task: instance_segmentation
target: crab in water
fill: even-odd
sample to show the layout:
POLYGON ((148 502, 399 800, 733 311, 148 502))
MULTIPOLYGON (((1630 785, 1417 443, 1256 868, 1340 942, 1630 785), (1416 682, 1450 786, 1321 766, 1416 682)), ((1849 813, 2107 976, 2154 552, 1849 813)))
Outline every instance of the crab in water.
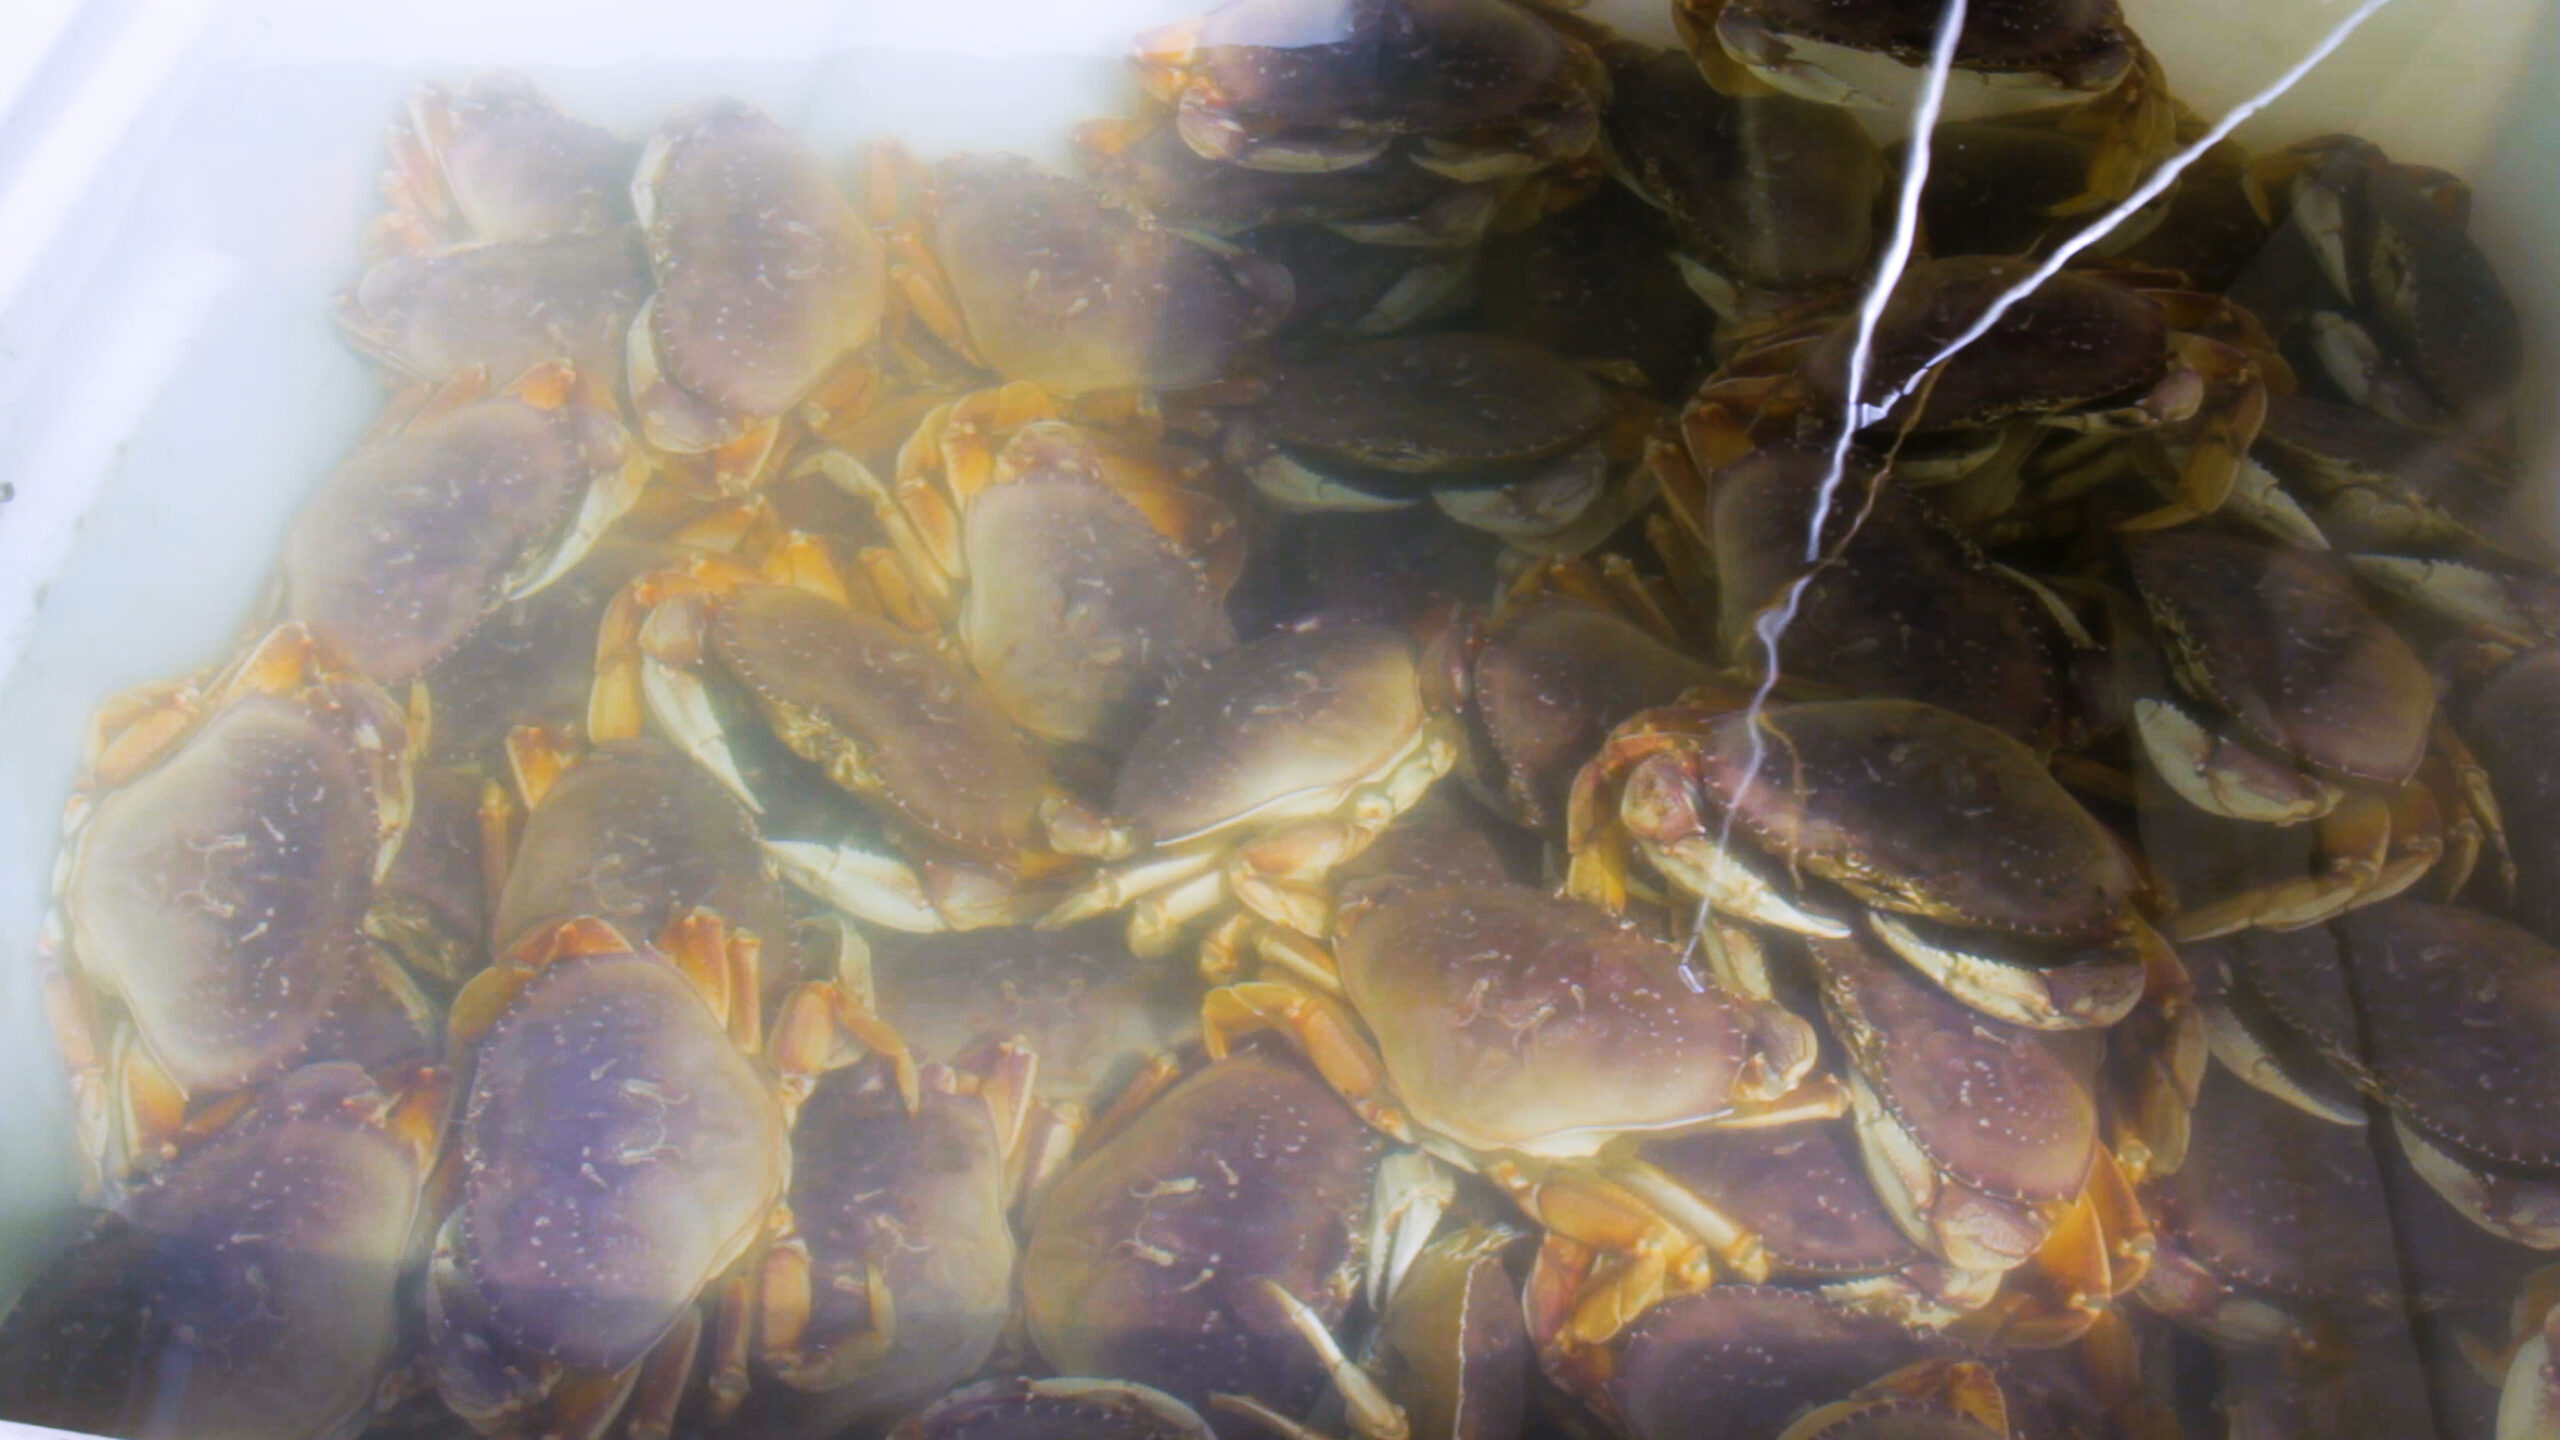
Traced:
POLYGON ((194 1127, 165 1164, 101 1215, 20 1295, 0 1328, 0 1408, 13 1420, 100 1435, 283 1436, 306 1440, 355 1433, 374 1410, 401 1345, 399 1290, 419 1251, 424 1197, 439 1154, 451 1076, 430 1067, 376 1080, 355 1064, 324 1062, 283 1074, 194 1127))
POLYGON ((1170 229, 1234 238, 1265 226, 1315 224, 1360 244, 1429 249, 1463 248, 1481 241, 1504 201, 1501 185, 1463 183, 1387 155, 1347 169, 1311 172, 1252 169, 1202 157, 1183 141, 1176 126, 1152 119, 1103 119, 1079 125, 1073 139, 1084 170, 1112 196, 1170 229))
POLYGON ((1229 423, 1225 459, 1284 511, 1393 510, 1430 500, 1455 518, 1535 554, 1570 555, 1591 549, 1651 498, 1641 454, 1657 408, 1639 389, 1613 387, 1552 353, 1516 340, 1486 334, 1434 333, 1366 340, 1281 369, 1258 405, 1229 423))
POLYGON ((2016 740, 1950 711, 1910 701, 1876 700, 1776 704, 1754 713, 1742 695, 1708 691, 1625 722, 1577 779, 1569 823, 1573 891, 1617 911, 1628 904, 1635 855, 1679 891, 1736 920, 1832 941, 1864 929, 1963 1003, 2009 1023, 2050 1031, 2110 1026, 2132 1011, 2165 944, 2134 907, 2141 880, 2120 843, 2016 740))
POLYGON ((1597 142, 1605 79, 1588 50, 1545 22, 1530 7, 1503 0, 1229 0, 1208 14, 1141 34, 1132 59, 1140 84, 1172 110, 1180 139, 1203 157, 1257 169, 1304 172, 1349 169, 1397 152, 1423 168, 1466 182, 1519 176, 1588 153, 1597 142))
MULTIPOLYGON (((2189 292, 2157 273, 2064 271, 2019 299, 1973 344, 1948 356, 1942 352, 2032 272, 2026 261, 1959 255, 1915 264, 1905 271, 1877 321, 1866 382, 1852 409, 1847 373, 1858 324, 1836 304, 1766 323, 1693 396, 1681 419, 1691 458, 1708 476, 1761 446, 1800 438, 1807 425, 1827 436, 1843 423, 1894 443, 1896 469, 1907 476, 2005 495, 2017 489, 2027 459, 2053 431, 2103 435, 2152 432, 2183 447, 2173 504, 2147 520, 2156 525, 2220 509, 2262 420, 2271 367, 2282 364, 2255 321, 2220 297, 2189 292)), ((1971 513, 1998 513, 2006 501, 1973 499, 1971 513)))
POLYGON ((1372 1124, 1494 1179, 1540 1222, 1610 1252, 1613 1263, 1574 1304, 1588 1329, 1705 1282, 1720 1263, 1765 1276, 1761 1241, 1728 1218, 1695 1235, 1614 1183, 1593 1159, 1616 1138, 1708 1128, 1755 1128, 1839 1115, 1845 1100, 1835 1083, 1812 1074, 1819 1044, 1812 1027, 1767 997, 1689 977, 1679 948, 1611 920, 1596 908, 1504 882, 1449 882, 1389 873, 1346 887, 1327 950, 1316 950, 1282 973, 1213 990, 1203 1005, 1203 1034, 1213 1055, 1265 1027, 1285 1033, 1372 1124))
POLYGON ((2005 1440, 2012 1435, 2007 1399, 1993 1371, 1971 1360, 1924 1362, 1873 1381, 1850 1397, 1806 1413, 1782 1431, 1777 1440, 2005 1440))
POLYGON ((791 133, 743 102, 718 99, 671 116, 644 149, 630 186, 657 287, 629 327, 626 363, 633 407, 649 445, 679 455, 712 455, 712 481, 728 493, 751 486, 776 450, 782 416, 817 392, 860 387, 866 351, 880 329, 890 287, 883 242, 836 187, 821 159, 791 133))
POLYGON ((2174 688, 2137 678, 2131 728, 2144 773, 2177 797, 2147 811, 2143 822, 2163 836, 2235 821, 2253 841, 2269 827, 2305 827, 2310 864, 2290 875, 2271 878, 2170 874, 2182 892, 2174 928, 2181 939, 2203 938, 2250 925, 2282 928, 2307 924, 2402 893, 2427 875, 2447 852, 2443 807, 2461 802, 2458 785, 2439 796, 2421 772, 2441 734, 2431 673, 2408 643, 2364 603, 2345 574, 2324 556, 2189 527, 2123 538, 2121 552, 2174 688))
POLYGON ((152 1154, 180 1131, 192 1102, 255 1084, 301 1064, 334 1059, 375 1066, 425 1051, 434 1027, 429 1004, 399 964, 363 931, 376 882, 389 871, 408 826, 418 729, 380 687, 330 666, 305 630, 285 625, 202 683, 155 684, 109 699, 92 720, 85 771, 65 816, 65 852, 55 878, 55 908, 38 939, 47 1005, 70 1069, 78 1138, 91 1189, 152 1154))
MULTIPOLYGON (((2095 208, 2129 193, 2146 167, 2175 147, 2179 111, 2156 61, 2126 24, 2115 0, 1984 0, 1967 11, 1956 45, 1943 104, 1946 118, 1959 121, 2061 106, 2077 107, 2062 123, 2099 141, 2073 209, 2095 208)), ((1824 104, 1911 114, 1929 64, 1938 12, 1896 0, 1678 0, 1672 14, 1698 66, 1718 87, 1739 95, 1778 90, 1824 104)))
POLYGON ((1686 54, 1618 41, 1601 48, 1611 81, 1607 157, 1612 171, 1629 191, 1671 218, 1676 238, 1669 252, 1692 291, 1724 317, 1765 315, 1796 297, 1818 295, 1851 282, 1868 263, 1873 237, 1872 211, 1884 177, 1874 143, 1850 114, 1789 95, 1729 96, 1710 86, 1686 54))
POLYGON ((499 377, 519 375, 546 361, 564 361, 581 373, 598 376, 609 393, 619 391, 628 323, 653 289, 638 229, 623 224, 600 232, 466 246, 426 254, 400 253, 373 264, 338 301, 333 314, 347 342, 383 367, 386 375, 440 386, 474 369, 499 377))
POLYGON ((887 226, 891 277, 906 307, 924 329, 971 365, 1069 397, 1099 390, 1180 391, 1221 380, 1240 347, 1271 332, 1290 309, 1292 289, 1287 270, 1242 248, 1142 222, 1082 182, 1051 174, 1018 155, 957 155, 922 174, 902 152, 890 148, 874 156, 872 205, 887 226))
POLYGON ((921 1103, 919 1073, 895 1035, 836 982, 809 982, 791 992, 773 1025, 768 1071, 759 979, 761 940, 705 909, 679 916, 652 947, 638 946, 591 916, 536 932, 465 986, 454 1002, 450 1041, 470 1068, 456 1130, 461 1160, 427 1277, 428 1365, 445 1404, 483 1434, 541 1424, 567 1435, 598 1435, 626 1412, 635 1427, 665 1427, 685 1397, 708 1332, 711 1416, 725 1418, 745 1395, 755 1319, 773 1342, 810 1321, 791 1207, 792 1134, 813 1093, 863 1054, 877 1055, 907 1112, 921 1103), (700 1300, 717 1294, 708 1327, 700 1300))
MULTIPOLYGON (((1023 1303, 1030 1336, 1044 1358, 1062 1372, 1122 1376, 1202 1406, 1215 1394, 1240 1395, 1282 1415, 1304 1415, 1332 1372, 1355 1371, 1334 1346, 1330 1332, 1350 1308, 1364 1270, 1363 1240, 1383 1174, 1380 1140, 1321 1079, 1285 1059, 1247 1051, 1209 1063, 1164 1089, 1091 1147, 1048 1189, 1033 1220, 1024 1257, 1023 1303)), ((1375 1202, 1379 1214, 1395 1213, 1391 1195, 1375 1202)))
POLYGON ((390 208, 366 237, 371 254, 431 253, 468 244, 504 243, 603 233, 626 220, 632 149, 610 133, 562 114, 526 77, 508 72, 485 70, 456 87, 431 82, 418 88, 388 135, 389 163, 380 185, 390 208))
POLYGON ((1020 382, 967 396, 931 410, 899 452, 895 480, 884 480, 853 455, 825 450, 814 463, 871 504, 915 594, 940 620, 957 651, 1016 725, 1043 741, 1117 749, 1134 735, 1169 678, 1234 645, 1234 632, 1220 603, 1243 565, 1243 536, 1234 513, 1205 488, 1207 460, 1164 440, 1157 417, 1145 411, 1104 427, 1077 424, 1048 391, 1020 382))
POLYGON ((2243 1083, 2219 1064, 2209 1073, 2198 1105, 2188 1162, 2174 1175, 2149 1186, 2145 1199, 2158 1235, 2155 1263, 2136 1293, 2145 1306, 2230 1345, 2266 1344, 2346 1329, 2376 1330, 2396 1323, 2403 1300, 2384 1196, 2373 1153, 2360 1129, 2328 1123, 2243 1083))
POLYGON ((1672 253, 1678 233, 1668 218, 1620 187, 1609 187, 1590 199, 1517 232, 1495 235, 1484 245, 1477 267, 1480 312, 1485 329, 1615 374, 1632 365, 1649 384, 1652 395, 1668 400, 1685 394, 1707 370, 1716 314, 1694 298, 1672 253))
POLYGON ((903 1419, 891 1433, 892 1440, 1214 1440, 1214 1434, 1193 1408, 1153 1387, 1126 1381, 1053 1377, 988 1379, 954 1391, 903 1419))
POLYGON ((2560 649, 2541 647, 2512 658, 2484 681, 2469 698, 2463 724, 2492 783, 2516 869, 2515 918, 2549 943, 2560 944, 2560 767, 2546 738, 2560 731, 2560 649))
POLYGON ((528 372, 498 395, 486 397, 483 377, 471 372, 386 422, 385 433, 340 464, 298 512, 278 560, 282 618, 304 625, 337 663, 389 685, 415 679, 462 643, 501 603, 535 594, 567 573, 636 502, 652 470, 619 425, 611 399, 567 366, 551 362, 528 372))
POLYGON ((1169 953, 1196 922, 1219 915, 1203 948, 1234 950, 1239 930, 1264 922, 1312 938, 1330 931, 1332 902, 1322 880, 1334 868, 1363 850, 1455 764, 1459 742, 1452 722, 1426 704, 1422 654, 1406 634, 1378 625, 1322 625, 1271 635, 1219 656, 1178 682, 1123 757, 1107 812, 1113 818, 1102 839, 1133 858, 1099 871, 1040 922, 1055 927, 1127 908, 1130 948, 1144 957, 1169 953))
POLYGON ((788 880, 850 915, 901 930, 926 931, 1028 921, 1055 901, 1040 887, 1089 855, 1115 848, 1101 824, 1061 789, 1040 753, 1014 728, 985 686, 912 630, 860 604, 821 547, 792 535, 756 563, 704 553, 682 567, 641 578, 617 597, 604 623, 587 729, 598 740, 629 737, 650 722, 755 812, 788 796, 759 796, 740 764, 740 747, 759 727, 871 810, 901 838, 894 848, 854 835, 771 841, 767 847, 788 880))

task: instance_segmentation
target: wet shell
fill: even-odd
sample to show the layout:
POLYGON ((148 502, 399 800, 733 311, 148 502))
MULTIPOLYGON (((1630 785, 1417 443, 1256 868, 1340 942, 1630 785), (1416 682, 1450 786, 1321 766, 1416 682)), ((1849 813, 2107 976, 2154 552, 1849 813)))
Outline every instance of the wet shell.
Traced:
POLYGON ((1854 1134, 1845 1122, 1758 1130, 1712 1131, 1650 1142, 1640 1152, 1643 1160, 1762 1240, 1774 1265, 1784 1271, 1815 1275, 1861 1275, 1894 1269, 1925 1257, 1900 1231, 1868 1182, 1854 1134))
POLYGON ((1538 829, 1560 828, 1576 773, 1617 724, 1643 709, 1669 703, 1709 678, 1707 669, 1624 618, 1579 602, 1561 598, 1532 600, 1500 618, 1479 654, 1472 679, 1475 720, 1497 766, 1485 779, 1519 822, 1538 829))
POLYGON ((1739 1285, 1718 1285, 1702 1293, 1668 1301, 1645 1314, 1626 1334, 1606 1394, 1635 1440, 1685 1440, 1698 1434, 1699 1416, 1713 1414, 1718 1434, 1770 1440, 1799 1412, 1837 1400, 1882 1374, 1943 1352, 1923 1335, 1880 1317, 1853 1314, 1812 1293, 1739 1285))
POLYGON ((1587 439, 1607 416, 1607 397, 1589 375, 1549 352, 1521 342, 1488 335, 1439 334, 1391 338, 1345 346, 1312 363, 1292 367, 1280 377, 1257 417, 1275 441, 1333 461, 1400 476, 1432 475, 1522 463, 1560 454, 1587 439))

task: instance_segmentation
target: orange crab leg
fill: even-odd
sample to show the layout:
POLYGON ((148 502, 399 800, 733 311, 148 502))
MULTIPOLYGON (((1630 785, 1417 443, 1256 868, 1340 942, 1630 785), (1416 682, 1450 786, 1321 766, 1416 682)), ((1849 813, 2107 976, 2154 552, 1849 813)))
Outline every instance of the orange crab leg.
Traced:
POLYGON ((1369 1124, 1398 1139, 1411 1139, 1411 1127, 1401 1112, 1384 1099, 1389 1085, 1381 1062, 1349 1011, 1339 1003, 1289 984, 1259 981, 1223 987, 1204 996, 1201 1018, 1203 1046, 1214 1060, 1226 1058, 1234 1040, 1266 1028, 1291 1039, 1317 1070, 1369 1124))

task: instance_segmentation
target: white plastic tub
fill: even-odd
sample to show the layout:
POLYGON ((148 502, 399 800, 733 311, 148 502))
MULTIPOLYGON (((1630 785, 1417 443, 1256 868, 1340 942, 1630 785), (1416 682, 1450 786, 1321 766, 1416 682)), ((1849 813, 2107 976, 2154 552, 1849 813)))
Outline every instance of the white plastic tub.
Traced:
MULTIPOLYGON (((833 155, 893 130, 927 156, 951 148, 1011 148, 1056 160, 1066 125, 1125 100, 1120 54, 1132 31, 1194 10, 1201 0, 741 0, 695 5, 506 0, 0 0, 0 487, 0 759, 0 1213, 0 1298, 12 1295, 69 1210, 72 1167, 55 1056, 36 1001, 32 953, 84 716, 114 689, 198 667, 235 636, 294 505, 369 420, 382 392, 328 322, 328 298, 353 277, 358 229, 375 207, 382 127, 411 83, 498 63, 526 70, 569 111, 637 135, 674 103, 729 92, 763 106, 833 155)), ((2312 79, 2242 134, 2263 142, 2346 128, 2377 138, 2398 158, 2449 166, 2477 185, 2476 231, 2526 311, 2533 368, 2522 413, 2541 514, 2548 516, 2560 297, 2560 5, 2550 0, 2397 0, 2312 79)), ((2211 116, 2264 83, 2352 7, 2347 0, 2125 0, 2183 96, 2211 116)), ((1643 34, 1668 38, 1663 4, 1603 0, 1594 13, 1643 34)))

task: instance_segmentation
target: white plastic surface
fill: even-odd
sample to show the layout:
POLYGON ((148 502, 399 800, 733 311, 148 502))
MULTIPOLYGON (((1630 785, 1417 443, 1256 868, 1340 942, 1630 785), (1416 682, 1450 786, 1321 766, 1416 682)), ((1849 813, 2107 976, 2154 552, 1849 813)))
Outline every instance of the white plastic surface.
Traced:
MULTIPOLYGON (((112 690, 201 666, 235 636, 295 503, 362 429, 381 394, 327 320, 329 296, 353 278, 357 230, 374 208, 382 126, 413 81, 499 63, 526 70, 572 112, 638 135, 671 105, 705 93, 732 92, 763 106, 834 155, 893 130, 927 156, 951 148, 1012 148, 1054 160, 1068 123, 1125 102, 1119 56, 1131 32, 1193 10, 1201 0, 650 0, 0 0, 0 486, 0 658, 0 1211, 0 1297, 10 1296, 67 1211, 70 1162, 54 1056, 35 1003, 33 946, 84 716, 112 690)), ((2560 13, 2552 0, 2397 0, 2325 70, 2243 135, 2262 142, 2345 128, 2373 135, 2401 158, 2450 166, 2477 184, 2476 229, 2527 311, 2536 396, 2551 396, 2560 266, 2560 13)), ((2210 114, 2264 83, 2350 8, 2346 0, 2125 0, 2183 96, 2210 114)), ((1668 38, 1665 0, 1601 0, 1593 12, 1642 34, 1668 38)), ((2548 407, 2527 405, 2534 454, 2548 454, 2548 407)), ((2528 471, 2549 506, 2547 465, 2528 471)))

